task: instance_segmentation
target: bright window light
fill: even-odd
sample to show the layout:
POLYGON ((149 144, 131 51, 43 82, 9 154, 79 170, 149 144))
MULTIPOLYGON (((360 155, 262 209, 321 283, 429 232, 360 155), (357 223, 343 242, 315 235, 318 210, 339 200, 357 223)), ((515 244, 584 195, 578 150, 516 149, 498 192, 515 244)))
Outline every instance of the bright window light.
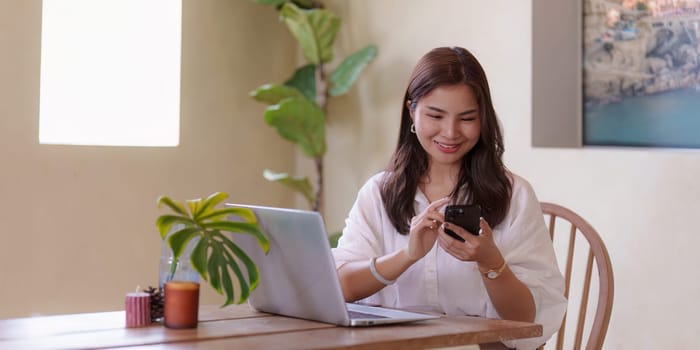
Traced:
POLYGON ((179 142, 181 30, 182 0, 43 0, 39 140, 43 144, 138 146, 177 146, 179 142))

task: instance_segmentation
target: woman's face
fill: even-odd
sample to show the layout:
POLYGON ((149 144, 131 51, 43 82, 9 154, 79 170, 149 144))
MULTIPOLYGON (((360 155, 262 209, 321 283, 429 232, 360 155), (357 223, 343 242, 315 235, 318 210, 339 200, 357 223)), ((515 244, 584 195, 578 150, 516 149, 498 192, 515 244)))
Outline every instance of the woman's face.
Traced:
POLYGON ((418 102, 415 109, 410 112, 414 123, 417 137, 423 149, 427 152, 431 165, 438 164, 452 166, 459 166, 463 157, 470 151, 479 140, 481 127, 478 103, 471 87, 463 84, 438 87, 422 97, 418 102))

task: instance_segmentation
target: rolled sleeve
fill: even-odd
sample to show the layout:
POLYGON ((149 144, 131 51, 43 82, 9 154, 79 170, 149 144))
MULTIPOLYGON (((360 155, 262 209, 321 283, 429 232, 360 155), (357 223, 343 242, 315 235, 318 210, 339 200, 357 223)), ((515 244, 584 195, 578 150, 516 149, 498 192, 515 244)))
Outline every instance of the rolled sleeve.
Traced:
POLYGON ((345 221, 345 226, 337 247, 332 250, 337 270, 350 261, 363 260, 382 255, 381 232, 380 227, 374 227, 381 224, 381 214, 382 208, 376 206, 381 206, 381 198, 374 198, 378 196, 378 175, 376 175, 362 187, 358 193, 358 196, 345 221))

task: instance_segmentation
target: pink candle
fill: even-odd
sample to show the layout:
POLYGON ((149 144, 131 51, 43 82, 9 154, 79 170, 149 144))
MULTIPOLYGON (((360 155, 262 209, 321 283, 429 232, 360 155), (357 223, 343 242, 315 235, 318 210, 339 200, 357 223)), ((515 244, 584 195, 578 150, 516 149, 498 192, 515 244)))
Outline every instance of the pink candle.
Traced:
POLYGON ((150 294, 143 292, 137 292, 133 293, 127 293, 125 300, 126 322, 126 328, 136 327, 140 327, 148 325, 151 323, 150 294))

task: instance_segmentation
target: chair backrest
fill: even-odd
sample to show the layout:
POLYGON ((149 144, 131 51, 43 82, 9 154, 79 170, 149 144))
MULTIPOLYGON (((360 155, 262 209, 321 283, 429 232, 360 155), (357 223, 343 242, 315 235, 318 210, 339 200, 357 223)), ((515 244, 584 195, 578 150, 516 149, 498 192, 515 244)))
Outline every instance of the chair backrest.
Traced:
MULTIPOLYGON (((555 241, 555 232, 559 232, 556 239, 562 239, 558 236, 566 236, 566 230, 556 229, 558 222, 564 225, 570 225, 568 232, 568 242, 565 261, 565 294, 568 300, 571 283, 576 236, 583 236, 588 246, 588 252, 585 264, 585 276, 582 282, 581 298, 575 335, 573 339, 574 344, 573 349, 581 349, 586 318, 591 280, 593 261, 595 261, 598 274, 598 292, 597 305, 586 344, 585 349, 601 349, 606 335, 613 305, 614 283, 611 261, 605 245, 597 232, 587 221, 571 210, 557 204, 542 202, 541 207, 545 220, 549 215, 548 225, 550 236, 555 241)), ((567 319, 566 314, 557 336, 556 349, 562 349, 563 345, 567 319)))

